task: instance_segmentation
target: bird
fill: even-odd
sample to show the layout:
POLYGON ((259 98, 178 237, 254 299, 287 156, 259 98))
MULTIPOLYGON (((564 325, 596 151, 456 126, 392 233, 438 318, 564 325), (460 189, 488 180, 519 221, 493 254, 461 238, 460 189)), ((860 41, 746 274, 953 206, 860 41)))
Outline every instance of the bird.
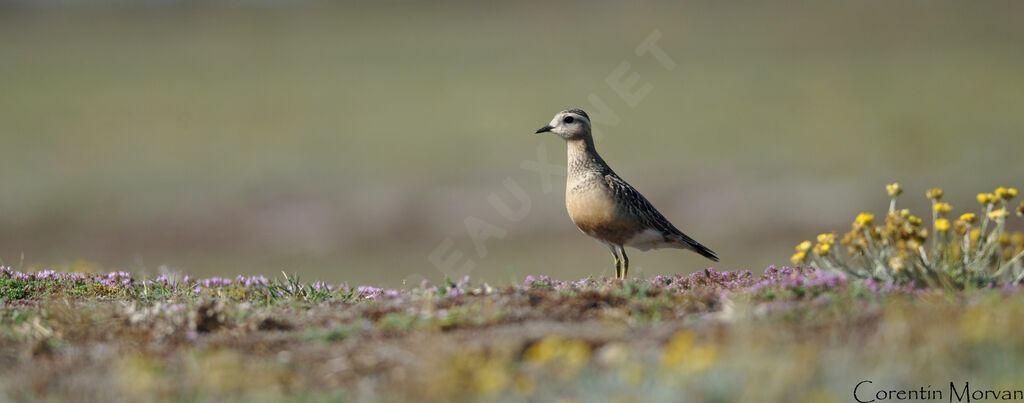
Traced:
POLYGON ((623 247, 627 246, 643 251, 662 248, 688 249, 716 262, 719 260, 716 253, 679 230, 670 222, 638 191, 613 171, 596 150, 592 134, 591 118, 581 109, 573 108, 558 112, 548 124, 535 131, 535 134, 552 133, 566 141, 568 153, 567 177, 565 199, 568 215, 581 232, 593 238, 610 249, 614 257, 616 279, 626 279, 630 262, 623 247))

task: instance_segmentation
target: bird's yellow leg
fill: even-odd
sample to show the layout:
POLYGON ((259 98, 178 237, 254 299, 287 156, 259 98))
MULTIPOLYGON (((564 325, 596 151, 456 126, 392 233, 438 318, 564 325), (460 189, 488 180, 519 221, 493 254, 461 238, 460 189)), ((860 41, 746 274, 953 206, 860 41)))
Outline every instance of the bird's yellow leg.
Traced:
POLYGON ((629 261, 623 246, 618 246, 618 254, 621 255, 622 269, 622 279, 626 279, 628 273, 629 265, 629 261))
POLYGON ((613 245, 607 245, 613 254, 615 265, 615 279, 625 278, 622 272, 622 263, 619 256, 618 249, 613 245))

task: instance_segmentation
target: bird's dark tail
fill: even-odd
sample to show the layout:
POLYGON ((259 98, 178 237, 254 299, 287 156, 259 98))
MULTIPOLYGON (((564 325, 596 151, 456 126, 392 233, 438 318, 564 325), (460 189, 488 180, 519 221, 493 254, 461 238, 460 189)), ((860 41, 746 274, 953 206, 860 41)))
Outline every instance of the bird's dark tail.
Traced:
POLYGON ((678 243, 685 248, 693 251, 713 261, 718 262, 719 259, 715 252, 686 235, 684 234, 680 234, 676 237, 678 243))

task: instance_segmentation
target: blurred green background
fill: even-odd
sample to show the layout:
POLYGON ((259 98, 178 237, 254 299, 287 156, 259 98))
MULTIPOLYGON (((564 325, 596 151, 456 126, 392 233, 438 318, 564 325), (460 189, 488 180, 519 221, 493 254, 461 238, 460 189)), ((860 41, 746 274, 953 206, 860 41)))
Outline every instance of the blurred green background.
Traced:
MULTIPOLYGON (((536 273, 566 279, 613 274, 610 252, 578 232, 564 212, 564 176, 545 194, 537 174, 520 168, 544 147, 552 164, 565 165, 563 141, 531 133, 563 108, 578 106, 601 115, 587 97, 599 96, 621 122, 603 126, 597 146, 606 160, 682 229, 720 254, 716 268, 762 270, 766 265, 787 263, 794 244, 819 232, 844 229, 859 210, 881 213, 887 205, 883 184, 899 180, 909 192, 904 199, 924 216, 924 189, 942 185, 958 210, 975 209, 974 194, 1001 185, 1024 187, 1024 44, 1023 3, 884 2, 738 3, 559 2, 555 3, 411 2, 293 3, 261 2, 155 2, 146 4, 17 2, 0 4, 0 258, 10 266, 62 266, 78 260, 155 275, 161 266, 202 276, 296 272, 308 279, 393 285, 444 276, 427 258, 446 240, 475 264, 471 277, 501 283, 536 273), (654 89, 634 108, 626 104, 605 81, 624 62, 654 89), (530 197, 529 213, 517 223, 504 219, 486 199, 492 192, 515 206, 504 180, 513 179, 530 197), (463 224, 471 216, 500 227, 505 237, 486 241, 486 252, 476 249, 463 224), (649 55, 637 56, 635 48, 656 29, 660 45, 678 66, 669 71, 649 55)), ((686 251, 631 252, 633 272, 643 275, 686 273, 712 263, 686 251)))

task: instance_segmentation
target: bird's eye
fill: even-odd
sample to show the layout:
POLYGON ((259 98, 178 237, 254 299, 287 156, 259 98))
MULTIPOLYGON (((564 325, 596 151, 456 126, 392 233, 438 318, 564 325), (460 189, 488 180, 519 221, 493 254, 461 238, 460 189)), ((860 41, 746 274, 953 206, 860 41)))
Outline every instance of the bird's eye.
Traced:
POLYGON ((574 118, 571 116, 567 116, 563 119, 563 123, 568 124, 570 124, 574 122, 574 118))

